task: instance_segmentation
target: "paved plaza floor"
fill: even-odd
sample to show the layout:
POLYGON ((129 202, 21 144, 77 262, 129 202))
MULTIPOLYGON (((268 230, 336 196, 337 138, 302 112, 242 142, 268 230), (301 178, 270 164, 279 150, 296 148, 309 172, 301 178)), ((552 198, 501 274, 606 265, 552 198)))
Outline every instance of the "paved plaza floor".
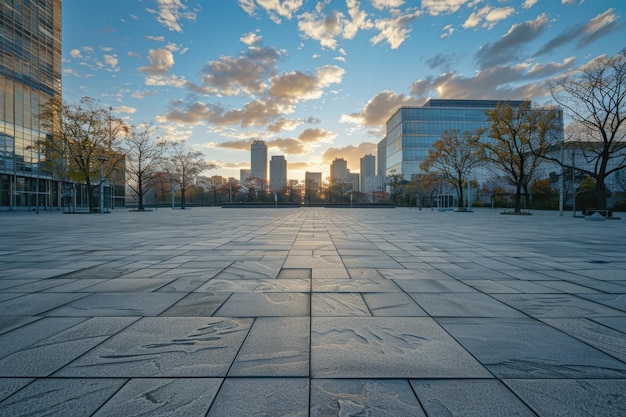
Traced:
POLYGON ((396 208, 369 209, 279 208, 249 209, 195 208, 188 210, 163 209, 142 213, 119 209, 107 214, 75 215, 56 212, 0 212, 0 416, 464 416, 626 416, 626 220, 590 221, 555 212, 535 212, 530 216, 510 216, 488 208, 466 213, 396 208))

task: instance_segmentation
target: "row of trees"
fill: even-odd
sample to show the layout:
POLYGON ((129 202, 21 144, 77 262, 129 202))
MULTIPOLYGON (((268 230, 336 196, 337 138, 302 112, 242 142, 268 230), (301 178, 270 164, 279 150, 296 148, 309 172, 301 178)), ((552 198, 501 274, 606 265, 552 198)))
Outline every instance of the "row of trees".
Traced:
POLYGON ((563 168, 563 181, 572 177, 572 170, 583 178, 588 176, 593 182, 592 190, 595 197, 595 204, 598 209, 606 209, 609 192, 606 182, 608 177, 626 168, 626 126, 626 50, 613 57, 603 57, 550 85, 551 95, 560 108, 532 109, 528 103, 514 108, 506 103, 499 104, 494 110, 485 112, 491 128, 470 132, 449 131, 443 134, 430 151, 420 168, 427 172, 436 173, 455 188, 459 197, 459 204, 463 204, 463 196, 470 172, 478 166, 486 165, 494 170, 496 175, 515 188, 515 213, 521 212, 522 194, 528 196, 531 183, 537 179, 537 174, 542 163, 550 161, 563 168), (565 144, 583 156, 585 163, 578 166, 565 162, 561 149, 565 144), (562 109, 570 120, 566 139, 562 137, 562 109))
POLYGON ((181 207, 185 209, 185 193, 193 184, 200 173, 217 167, 205 160, 202 153, 192 150, 184 141, 172 142, 157 137, 158 129, 149 124, 129 125, 119 118, 113 117, 112 109, 104 107, 97 100, 87 97, 82 98, 78 103, 68 104, 57 97, 50 100, 43 107, 39 117, 42 128, 49 133, 44 138, 36 143, 41 154, 45 156, 43 163, 47 171, 64 181, 85 184, 87 189, 88 205, 91 210, 96 206, 95 192, 107 178, 114 183, 127 185, 137 201, 139 210, 144 210, 144 201, 146 196, 155 189, 157 181, 164 182, 164 173, 169 182, 178 184, 181 196, 181 207))

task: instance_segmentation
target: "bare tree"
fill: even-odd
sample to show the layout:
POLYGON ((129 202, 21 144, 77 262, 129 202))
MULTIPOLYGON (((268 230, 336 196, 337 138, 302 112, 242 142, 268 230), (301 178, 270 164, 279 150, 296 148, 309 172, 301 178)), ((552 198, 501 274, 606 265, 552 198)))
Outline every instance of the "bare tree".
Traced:
POLYGON ((92 98, 84 97, 76 104, 67 104, 58 97, 54 97, 44 104, 39 116, 42 127, 48 132, 46 138, 37 144, 45 153, 47 162, 57 176, 85 184, 87 188, 88 204, 91 210, 95 207, 94 191, 102 184, 105 178, 119 177, 118 172, 123 170, 125 156, 120 145, 121 137, 128 132, 128 126, 120 119, 112 117, 112 109, 103 107, 100 102, 92 98))
POLYGON ((429 151, 426 159, 420 164, 420 168, 428 173, 433 170, 439 174, 443 180, 454 186, 459 196, 458 203, 459 208, 463 206, 465 184, 472 169, 484 161, 484 150, 479 141, 482 132, 465 132, 461 138, 459 130, 445 131, 429 151))
POLYGON ((150 125, 143 125, 141 126, 131 126, 125 139, 126 159, 126 171, 128 175, 127 183, 132 193, 136 196, 139 210, 144 210, 144 199, 147 194, 154 186, 153 182, 163 161, 163 156, 168 144, 164 141, 159 142, 155 135, 158 129, 150 125))
POLYGON ((204 159, 204 155, 200 152, 191 150, 185 141, 171 143, 165 163, 167 170, 171 176, 171 180, 176 182, 180 186, 181 198, 181 209, 185 209, 185 192, 193 186, 196 178, 201 172, 217 168, 216 165, 208 162, 204 159))
MULTIPOLYGON (((587 162, 587 167, 574 167, 590 176, 596 181, 597 209, 606 209, 609 192, 606 185, 606 179, 612 174, 626 168, 626 130, 625 126, 626 114, 626 49, 613 57, 600 56, 576 72, 550 85, 551 94, 555 101, 564 108, 567 115, 575 124, 577 133, 573 139, 579 145, 579 151, 587 162)), ((549 158, 558 163, 558 158, 549 158)))
POLYGON ((492 139, 483 143, 486 160, 502 173, 508 182, 515 187, 515 213, 521 213, 521 204, 522 190, 528 197, 528 187, 550 147, 562 134, 562 115, 560 111, 553 109, 532 109, 530 103, 526 102, 517 107, 513 107, 507 103, 499 103, 494 110, 485 111, 491 125, 487 135, 492 139))

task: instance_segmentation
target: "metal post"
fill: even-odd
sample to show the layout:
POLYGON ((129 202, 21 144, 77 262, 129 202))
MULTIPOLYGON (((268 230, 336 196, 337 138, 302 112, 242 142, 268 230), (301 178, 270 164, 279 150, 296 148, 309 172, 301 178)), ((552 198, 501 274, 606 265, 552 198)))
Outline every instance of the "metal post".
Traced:
POLYGON ((564 202, 564 176, 565 172, 564 165, 564 138, 561 144, 560 156, 561 166, 560 186, 559 201, 559 216, 563 216, 564 202))
POLYGON ((100 161, 100 213, 103 214, 104 212, 104 170, 103 168, 104 162, 108 160, 109 159, 104 157, 100 157, 99 156, 98 161, 100 161))

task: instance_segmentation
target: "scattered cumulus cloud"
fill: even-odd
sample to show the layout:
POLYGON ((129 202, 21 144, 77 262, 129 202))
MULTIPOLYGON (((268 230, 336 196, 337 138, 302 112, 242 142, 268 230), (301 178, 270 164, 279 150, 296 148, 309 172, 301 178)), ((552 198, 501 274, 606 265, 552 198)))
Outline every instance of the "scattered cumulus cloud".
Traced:
POLYGON ((169 49, 160 48, 155 50, 151 50, 150 49, 148 59, 151 65, 139 67, 139 71, 147 73, 154 75, 164 75, 168 73, 170 68, 174 65, 174 60, 172 52, 169 49))
POLYGON ((375 22, 375 28, 380 32, 369 40, 372 45, 376 45, 381 42, 385 42, 393 49, 398 49, 403 42, 407 39, 411 30, 410 24, 422 13, 416 9, 415 11, 404 13, 394 11, 392 17, 388 19, 380 19, 375 22))
POLYGON ((428 15, 437 16, 443 14, 452 14, 458 11, 468 0, 422 0, 422 9, 423 7, 428 15))
POLYGON ((493 29, 499 22, 506 19, 515 13, 515 9, 511 7, 493 8, 489 6, 485 6, 478 10, 471 13, 471 14, 463 24, 462 27, 466 29, 479 27, 479 25, 489 30, 493 29))
POLYGON ((265 11, 271 20, 278 24, 280 24, 283 18, 290 20, 303 5, 303 0, 239 0, 239 5, 248 15, 253 16, 256 14, 257 8, 265 11))
POLYGON ((359 112, 348 114, 343 114, 339 120, 343 123, 351 123, 363 126, 370 126, 378 127, 383 126, 396 109, 401 106, 408 106, 421 104, 412 97, 386 90, 379 93, 367 102, 363 109, 359 112))
POLYGON ((158 10, 150 9, 146 9, 152 14, 156 16, 156 20, 170 31, 181 32, 183 31, 180 21, 183 20, 195 21, 197 13, 196 11, 190 11, 187 6, 183 4, 181 0, 155 0, 158 5, 158 10))

